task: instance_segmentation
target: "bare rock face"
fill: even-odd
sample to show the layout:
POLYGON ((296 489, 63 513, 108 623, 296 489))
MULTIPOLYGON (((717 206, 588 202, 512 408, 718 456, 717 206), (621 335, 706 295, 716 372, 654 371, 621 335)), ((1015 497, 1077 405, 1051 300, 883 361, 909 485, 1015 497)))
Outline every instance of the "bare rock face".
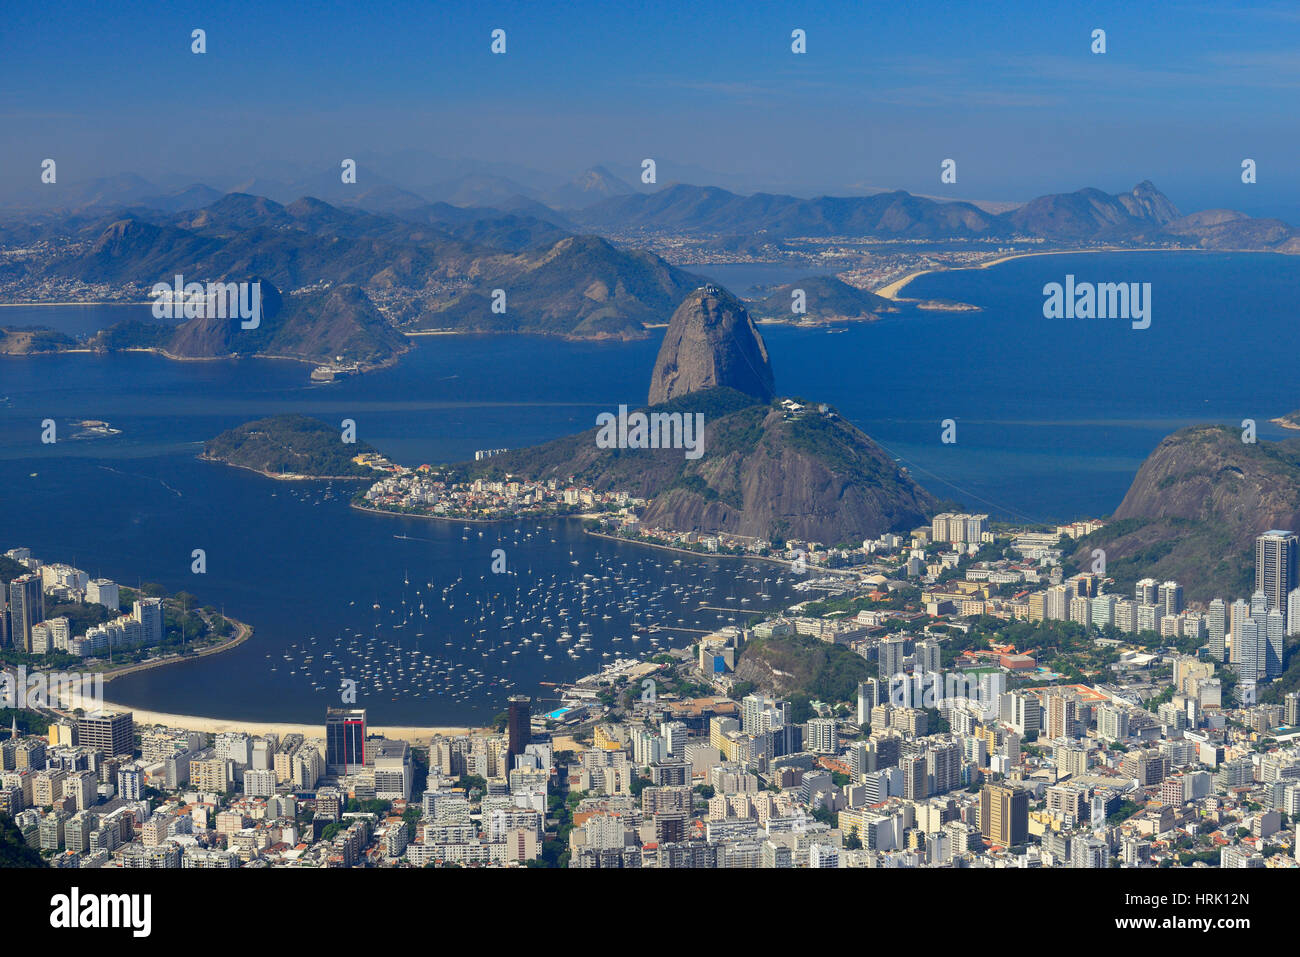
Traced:
POLYGON ((717 387, 728 387, 767 403, 774 396, 774 378, 765 344, 743 304, 735 296, 710 284, 691 293, 673 314, 653 371, 648 402, 653 405, 684 395, 717 387))
POLYGON ((1243 443, 1240 430, 1214 426, 1195 426, 1167 436, 1145 461, 1108 526, 1077 545, 1075 561, 1091 562, 1096 548, 1104 549, 1111 574, 1177 580, 1189 599, 1200 601, 1249 595, 1254 589, 1254 545, 1256 536, 1270 529, 1300 529, 1300 439, 1243 443))

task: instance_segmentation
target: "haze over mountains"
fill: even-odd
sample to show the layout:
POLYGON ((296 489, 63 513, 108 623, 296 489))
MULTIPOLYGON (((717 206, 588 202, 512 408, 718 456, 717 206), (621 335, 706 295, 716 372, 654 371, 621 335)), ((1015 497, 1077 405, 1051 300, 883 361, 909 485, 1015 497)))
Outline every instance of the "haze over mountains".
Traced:
POLYGON ((283 177, 252 175, 219 188, 197 182, 165 189, 130 172, 69 185, 31 187, 0 202, 0 206, 36 215, 56 209, 66 214, 106 208, 140 208, 174 213, 204 208, 230 192, 262 196, 286 205, 307 195, 337 206, 409 217, 427 216, 430 207, 474 208, 541 220, 567 232, 619 232, 647 230, 726 236, 760 235, 769 239, 832 236, 923 239, 1038 238, 1055 242, 1192 242, 1216 249, 1272 249, 1296 253, 1296 229, 1280 220, 1255 218, 1227 209, 1202 210, 1186 216, 1148 180, 1118 195, 1091 188, 1036 197, 1022 204, 985 203, 918 195, 898 190, 865 190, 869 195, 821 195, 808 197, 764 192, 746 194, 715 186, 674 182, 650 186, 598 164, 566 180, 516 166, 427 158, 417 165, 401 165, 408 178, 402 181, 362 166, 355 184, 344 184, 335 168, 283 177))
MULTIPOLYGON (((936 200, 895 190, 866 196, 801 198, 774 194, 739 195, 720 188, 677 184, 645 192, 599 166, 543 192, 494 174, 470 173, 438 188, 452 201, 435 201, 395 183, 342 184, 334 172, 313 182, 338 203, 307 194, 285 205, 267 196, 238 192, 221 195, 199 183, 165 194, 139 177, 126 175, 59 192, 75 209, 0 211, 0 245, 26 252, 0 261, 0 282, 9 301, 30 301, 42 286, 64 289, 81 284, 143 299, 152 285, 180 274, 192 282, 266 280, 287 298, 279 344, 299 359, 349 357, 365 364, 381 363, 403 350, 396 332, 461 331, 532 333, 584 338, 643 339, 649 326, 665 323, 701 279, 637 246, 637 234, 703 237, 704 248, 805 237, 890 241, 1035 240, 1053 244, 1188 245, 1210 249, 1300 252, 1300 235, 1288 224, 1215 209, 1184 216, 1150 181, 1114 196, 1092 188, 1040 197, 1008 212, 992 213, 969 202, 936 200), (323 298, 316 293, 341 287, 348 292, 323 298)), ((797 286, 807 292, 810 319, 869 318, 894 307, 878 297, 833 278, 811 276, 797 286)), ((167 351, 180 355, 246 354, 250 337, 234 340, 229 330, 206 329, 167 343, 167 351)), ((790 321, 792 283, 753 307, 763 319, 790 321)), ((284 185, 253 179, 248 188, 284 185)), ((263 335, 260 355, 273 346, 263 335)))

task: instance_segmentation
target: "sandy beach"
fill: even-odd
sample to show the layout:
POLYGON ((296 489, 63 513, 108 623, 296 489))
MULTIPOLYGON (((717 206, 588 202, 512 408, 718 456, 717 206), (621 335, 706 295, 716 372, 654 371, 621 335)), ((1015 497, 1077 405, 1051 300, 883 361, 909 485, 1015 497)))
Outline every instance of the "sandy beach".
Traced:
MULTIPOLYGON (((141 709, 105 701, 104 708, 110 711, 129 711, 133 713, 135 726, 160 725, 180 729, 214 733, 238 731, 253 735, 276 734, 282 736, 289 734, 300 734, 309 739, 324 740, 324 714, 320 724, 303 724, 280 722, 266 722, 172 714, 141 709)), ((447 736, 469 734, 473 729, 458 727, 375 726, 367 727, 367 733, 415 743, 426 743, 435 736, 447 736)))
MULTIPOLYGON (((918 277, 934 272, 985 269, 1018 259, 1044 256, 1092 254, 1112 252, 1139 253, 1184 252, 1202 252, 1206 250, 1190 249, 1137 249, 1122 247, 1103 247, 1103 248, 1030 251, 1010 254, 978 264, 947 269, 940 268, 919 270, 874 291, 876 295, 893 300, 897 299, 900 291, 918 277)), ((1218 252, 1228 252, 1231 250, 1214 250, 1218 252)))

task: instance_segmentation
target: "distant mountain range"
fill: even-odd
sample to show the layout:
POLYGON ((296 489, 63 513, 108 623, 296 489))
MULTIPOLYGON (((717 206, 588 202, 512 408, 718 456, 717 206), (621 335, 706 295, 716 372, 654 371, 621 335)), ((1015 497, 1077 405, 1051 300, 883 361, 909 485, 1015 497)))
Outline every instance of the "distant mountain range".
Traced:
MULTIPOLYGON (((647 194, 599 166, 565 184, 524 195, 502 177, 467 173, 447 195, 457 202, 500 201, 494 206, 434 202, 392 183, 373 183, 357 194, 321 175, 319 184, 348 205, 306 195, 285 205, 269 197, 238 192, 223 194, 197 183, 167 194, 133 175, 114 177, 67 193, 76 210, 0 214, 0 245, 13 249, 46 248, 52 253, 0 258, 0 283, 9 289, 66 288, 68 282, 105 286, 142 298, 152 285, 180 274, 190 281, 243 281, 259 276, 286 296, 278 338, 258 337, 261 354, 289 354, 313 360, 350 354, 366 364, 382 363, 404 349, 396 333, 440 330, 531 333, 581 338, 644 339, 648 326, 664 323, 701 279, 625 241, 637 232, 701 236, 720 249, 753 250, 794 237, 846 237, 932 241, 1033 238, 1056 244, 1193 245, 1209 249, 1300 253, 1300 235, 1287 224, 1220 209, 1184 215, 1149 181, 1116 196, 1093 189, 1041 197, 1010 211, 994 213, 962 201, 947 202, 896 191, 865 196, 801 198, 775 194, 739 195, 720 188, 677 184, 647 194), (130 197, 130 205, 112 206, 113 196, 130 197), (618 246, 596 233, 620 236, 618 246)), ((749 309, 760 319, 785 321, 871 318, 897 306, 832 277, 811 276, 773 291, 749 309), (803 289, 805 314, 792 310, 794 290, 803 289)), ((221 355, 226 330, 205 327, 178 335, 164 346, 175 355, 221 355)), ((225 340, 224 346, 244 355, 244 346, 225 340)), ((250 179, 249 188, 275 184, 250 179)))
MULTIPOLYGON (((634 184, 597 164, 566 182, 518 167, 431 159, 398 165, 408 182, 402 182, 392 168, 388 177, 365 165, 354 184, 344 184, 336 169, 283 177, 252 175, 221 190, 198 182, 169 190, 129 173, 29 193, 27 200, 10 201, 28 212, 57 207, 64 216, 111 208, 149 209, 172 213, 203 209, 231 191, 261 196, 287 205, 306 195, 336 206, 418 219, 429 217, 429 207, 469 208, 544 221, 568 232, 625 233, 636 230, 704 235, 719 248, 741 248, 793 237, 854 237, 927 239, 1032 238, 1054 242, 1191 243, 1210 249, 1300 251, 1300 232, 1280 220, 1255 218, 1232 210, 1214 209, 1184 215, 1148 180, 1126 193, 1110 194, 1094 188, 1037 197, 1023 204, 971 202, 893 191, 869 191, 869 195, 800 197, 777 193, 740 194, 720 187, 674 183, 656 188, 634 184)), ((441 209, 439 222, 449 222, 452 214, 441 209)))
MULTIPOLYGON (((286 294, 285 324, 278 341, 265 340, 265 351, 292 342, 294 355, 324 358, 351 353, 379 362, 397 352, 398 330, 451 329, 466 331, 527 332, 586 338, 645 338, 645 324, 664 322, 699 279, 650 253, 618 248, 598 236, 575 236, 559 225, 524 214, 429 203, 397 214, 373 213, 304 197, 286 206, 264 197, 229 193, 203 209, 174 212, 136 208, 98 216, 82 215, 0 226, 0 244, 61 243, 54 257, 0 263, 0 280, 38 284, 46 280, 67 280, 137 289, 142 299, 155 282, 170 282, 176 274, 197 282, 262 279, 286 294), (344 306, 356 335, 343 336, 338 328, 301 328, 313 307, 344 306), (497 288, 506 294, 502 310, 493 297, 497 288), (317 295, 345 287, 347 294, 317 295), (336 348, 342 335, 350 349, 336 348)), ((177 336, 166 349, 179 355, 222 353, 217 340, 228 332, 209 327, 200 336, 177 336)))
POLYGON ((1031 238, 1060 242, 1160 243, 1189 241, 1215 249, 1270 249, 1290 253, 1300 252, 1300 233, 1277 220, 1260 220, 1222 209, 1183 217, 1171 201, 1147 180, 1127 193, 1112 195, 1091 188, 1039 197, 1011 211, 994 214, 967 202, 929 199, 898 191, 859 197, 821 197, 807 199, 771 194, 738 195, 719 188, 677 184, 653 193, 612 197, 571 214, 576 223, 597 230, 644 230, 782 239, 796 237, 864 237, 938 240, 980 238, 996 239, 1031 238))

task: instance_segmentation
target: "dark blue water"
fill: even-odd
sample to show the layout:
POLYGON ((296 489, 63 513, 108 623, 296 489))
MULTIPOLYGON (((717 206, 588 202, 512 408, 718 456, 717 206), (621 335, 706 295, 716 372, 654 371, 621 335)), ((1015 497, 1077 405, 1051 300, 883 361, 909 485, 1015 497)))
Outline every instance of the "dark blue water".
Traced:
MULTIPOLYGON (((787 586, 762 581, 765 567, 712 562, 587 539, 571 522, 477 527, 363 514, 345 507, 346 489, 291 485, 193 459, 203 440, 248 419, 288 411, 357 421, 359 436, 404 463, 457 460, 479 448, 523 446, 589 427, 598 412, 643 401, 659 339, 633 344, 570 343, 536 338, 434 335, 394 368, 327 386, 312 385, 302 364, 268 361, 174 362, 145 354, 0 358, 0 545, 29 545, 46 560, 66 560, 129 584, 143 578, 187 590, 258 627, 254 641, 226 654, 113 682, 111 697, 139 707, 265 720, 316 721, 343 671, 404 672, 400 688, 357 685, 376 722, 462 725, 498 712, 507 693, 591 672, 611 655, 631 655, 632 620, 710 629, 733 615, 697 610, 700 601, 745 611, 789 602, 787 586), (573 661, 547 628, 500 629, 506 614, 522 617, 541 599, 579 611, 583 574, 600 613, 587 612, 591 649, 573 661), (122 436, 70 441, 77 418, 107 419, 122 436), (492 576, 489 552, 503 546, 514 576, 492 576), (51 447, 39 442, 43 418, 55 418, 64 440, 51 447), (207 576, 189 574, 193 548, 207 551, 207 576), (517 642, 535 630, 549 636, 545 651, 517 642), (462 600, 449 610, 440 591, 456 581, 462 600), (335 673, 322 665, 324 649, 345 663, 335 673), (608 601, 644 610, 626 615, 608 601)), ((1280 256, 1197 254, 1107 254, 1032 258, 993 268, 923 276, 905 294, 967 301, 984 307, 980 313, 911 314, 848 327, 846 332, 765 327, 779 392, 832 403, 900 459, 936 494, 1005 518, 1044 520, 1106 515, 1118 504, 1141 461, 1164 435, 1188 423, 1257 420, 1262 437, 1282 434, 1266 420, 1300 406, 1293 370, 1293 310, 1300 260, 1280 256), (1071 272, 1080 280, 1152 282, 1152 328, 1138 331, 1119 321, 1043 319, 1041 286, 1071 272), (957 444, 939 442, 944 418, 957 421, 957 444)), ((58 327, 65 311, 51 309, 40 322, 58 327)), ((72 313, 66 321, 88 327, 92 321, 72 313)), ((682 645, 687 633, 662 632, 682 645)))
POLYGON ((1118 505, 1141 462, 1167 433, 1198 422, 1239 423, 1255 418, 1261 437, 1285 434, 1267 420, 1300 406, 1300 385, 1294 376, 1296 291, 1300 289, 1300 258, 1275 255, 1148 253, 1043 256, 1012 261, 993 268, 924 275, 903 290, 907 297, 954 299, 983 307, 980 313, 938 313, 892 317, 839 334, 786 330, 769 334, 778 389, 829 398, 854 422, 913 467, 915 476, 936 494, 1005 517, 1044 520, 1106 515, 1118 505), (1079 281, 1152 282, 1151 328, 1139 331, 1119 320, 1048 320, 1042 314, 1044 283, 1062 281, 1069 272, 1079 281), (942 445, 940 422, 948 417, 957 421, 957 444, 942 445))
POLYGON ((0 307, 0 327, 25 327, 44 326, 57 329, 74 338, 86 337, 128 319, 154 323, 149 305, 133 304, 96 304, 90 305, 56 306, 44 305, 7 305, 0 307))
POLYGON ((354 483, 286 483, 195 459, 204 439, 252 417, 297 410, 329 420, 356 419, 359 436, 406 462, 457 460, 482 447, 517 447, 588 427, 609 403, 645 401, 640 380, 648 380, 656 343, 610 346, 492 337, 423 337, 401 366, 330 386, 311 385, 306 365, 279 361, 174 362, 145 353, 0 358, 0 484, 5 547, 28 544, 43 560, 63 560, 130 585, 149 580, 187 591, 256 627, 254 639, 219 656, 133 675, 111 683, 109 698, 141 708, 260 720, 317 721, 346 678, 357 681, 358 702, 381 724, 458 725, 485 721, 501 710, 509 693, 554 694, 539 683, 572 680, 614 660, 685 645, 695 634, 795 600, 791 582, 777 582, 769 564, 699 558, 585 537, 578 521, 469 525, 362 513, 346 505, 354 483), (110 438, 71 440, 77 418, 106 419, 123 434, 110 438), (63 439, 51 446, 40 443, 41 422, 53 418, 63 439), (493 549, 504 550, 508 574, 492 573, 493 549), (207 573, 191 573, 191 553, 204 549, 207 573))

